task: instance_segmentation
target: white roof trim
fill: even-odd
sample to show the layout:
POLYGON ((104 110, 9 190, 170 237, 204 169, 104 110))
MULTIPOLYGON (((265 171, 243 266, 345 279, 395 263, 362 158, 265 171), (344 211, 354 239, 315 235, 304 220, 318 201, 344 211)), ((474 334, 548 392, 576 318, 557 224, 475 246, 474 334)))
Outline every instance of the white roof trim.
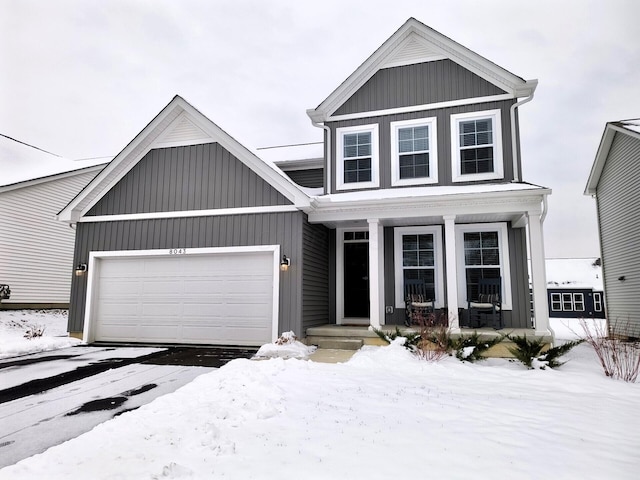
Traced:
POLYGON ((415 63, 419 61, 448 58, 515 97, 529 96, 537 87, 537 80, 526 81, 411 17, 337 88, 316 108, 306 112, 314 122, 323 122, 330 116, 380 69, 400 64, 415 63))
POLYGON ((117 155, 57 216, 60 221, 75 223, 84 215, 152 149, 170 145, 187 145, 205 142, 217 142, 233 155, 280 192, 296 206, 304 207, 309 204, 309 197, 277 167, 260 159, 177 94, 168 105, 117 155), (175 133, 182 127, 182 132, 175 133), (203 138, 195 139, 194 135, 203 138), (185 128, 185 119, 188 123, 185 128))
POLYGON ((618 132, 640 140, 640 133, 634 130, 625 127, 623 120, 619 122, 610 122, 606 124, 596 155, 585 189, 584 194, 591 196, 596 194, 598 184, 612 145, 616 132, 618 132))

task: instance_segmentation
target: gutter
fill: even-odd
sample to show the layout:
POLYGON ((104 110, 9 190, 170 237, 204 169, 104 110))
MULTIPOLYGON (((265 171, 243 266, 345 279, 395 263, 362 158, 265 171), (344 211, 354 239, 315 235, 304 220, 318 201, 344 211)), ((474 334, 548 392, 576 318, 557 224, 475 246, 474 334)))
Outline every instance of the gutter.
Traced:
POLYGON ((533 84, 529 95, 522 100, 514 104, 510 108, 511 131, 512 137, 512 157, 514 178, 513 182, 521 182, 518 166, 518 142, 516 142, 516 133, 515 112, 518 107, 527 103, 533 99, 536 85, 537 85, 537 80, 532 80, 525 82, 528 84, 533 84))
POLYGON ((331 190, 331 132, 330 127, 319 121, 316 121, 311 114, 312 110, 307 111, 311 119, 311 122, 314 127, 321 128, 326 132, 326 136, 325 147, 326 151, 325 174, 325 182, 324 193, 329 194, 331 190))

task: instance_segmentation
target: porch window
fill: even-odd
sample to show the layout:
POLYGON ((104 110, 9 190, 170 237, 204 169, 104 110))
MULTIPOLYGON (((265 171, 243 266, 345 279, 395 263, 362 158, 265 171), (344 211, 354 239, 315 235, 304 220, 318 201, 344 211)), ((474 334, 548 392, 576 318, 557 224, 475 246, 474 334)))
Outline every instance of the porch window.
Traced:
POLYGON ((559 293, 551 293, 551 310, 559 312, 562 311, 562 303, 561 294, 559 293))
POLYGON ((457 182, 496 179, 503 178, 503 169, 501 129, 501 117, 499 109, 490 111, 451 115, 452 149, 452 163, 453 181, 457 182))
POLYGON ((492 223, 490 224, 469 224, 456 226, 456 245, 458 249, 458 300, 460 305, 465 305, 467 300, 477 298, 479 280, 483 278, 502 278, 502 308, 508 310, 512 309, 511 300, 511 284, 508 245, 508 231, 506 223, 492 223))
POLYGON ((599 312, 603 311, 602 306, 602 294, 599 292, 594 292, 593 295, 594 311, 599 312))
POLYGON ((431 183, 437 183, 437 167, 436 122, 435 118, 425 118, 405 121, 391 122, 392 185, 411 185, 431 183))
POLYGON ((442 270, 443 265, 441 231, 439 226, 430 226, 428 227, 406 227, 396 228, 394 232, 394 240, 395 250, 394 254, 395 270, 396 308, 404 308, 404 301, 405 281, 412 279, 424 280, 428 295, 435 300, 436 307, 441 307, 443 303, 443 289, 444 282, 442 270))
POLYGON ((337 176, 336 180, 338 189, 353 189, 378 186, 378 128, 376 124, 369 126, 347 127, 337 129, 337 176))

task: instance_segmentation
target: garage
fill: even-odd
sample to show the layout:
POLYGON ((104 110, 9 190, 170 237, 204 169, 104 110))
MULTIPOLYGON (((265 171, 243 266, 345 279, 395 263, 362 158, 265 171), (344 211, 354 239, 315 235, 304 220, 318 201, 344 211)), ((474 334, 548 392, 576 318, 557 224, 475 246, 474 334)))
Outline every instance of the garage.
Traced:
POLYGON ((194 249, 179 249, 139 252, 93 252, 89 258, 88 319, 85 323, 84 340, 88 342, 128 342, 162 344, 201 344, 258 346, 272 341, 277 335, 278 281, 278 246, 194 249))

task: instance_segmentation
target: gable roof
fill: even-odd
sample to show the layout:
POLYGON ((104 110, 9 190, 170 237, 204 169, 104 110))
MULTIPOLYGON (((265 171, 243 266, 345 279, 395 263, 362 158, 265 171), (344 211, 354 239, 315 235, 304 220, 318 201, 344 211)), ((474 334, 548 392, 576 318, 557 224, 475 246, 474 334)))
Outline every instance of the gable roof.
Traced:
POLYGON ((79 168, 72 170, 31 179, 21 181, 5 185, 0 185, 0 193, 1 193, 18 189, 55 181, 70 177, 87 173, 96 172, 100 171, 107 163, 103 163, 97 165, 79 168))
POLYGON ((586 195, 595 195, 597 187, 616 133, 621 133, 640 140, 640 119, 631 119, 612 122, 607 123, 605 127, 587 183, 584 193, 586 195))
POLYGON ((500 88, 515 98, 532 95, 537 85, 537 80, 524 80, 413 18, 410 18, 335 90, 316 108, 307 110, 309 117, 316 123, 324 121, 331 115, 379 70, 396 66, 439 60, 447 58, 500 88))
POLYGON ((301 189, 280 170, 272 164, 262 160, 237 141, 181 97, 176 95, 166 107, 116 156, 57 216, 60 221, 75 223, 84 215, 152 149, 183 145, 190 145, 208 143, 218 143, 282 194, 296 206, 303 207, 309 205, 309 198, 301 189))

